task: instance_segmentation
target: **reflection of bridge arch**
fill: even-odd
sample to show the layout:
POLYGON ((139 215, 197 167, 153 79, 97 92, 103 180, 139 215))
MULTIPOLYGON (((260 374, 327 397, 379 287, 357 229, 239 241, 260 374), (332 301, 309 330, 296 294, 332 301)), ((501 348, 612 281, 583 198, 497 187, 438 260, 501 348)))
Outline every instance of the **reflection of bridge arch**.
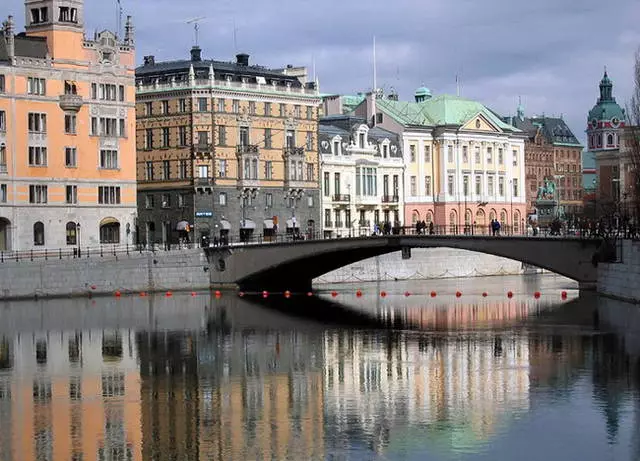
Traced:
POLYGON ((595 240, 527 238, 520 237, 404 236, 386 236, 325 240, 305 241, 293 244, 269 244, 234 247, 210 248, 206 250, 211 269, 211 286, 237 285, 246 290, 309 290, 313 279, 339 268, 355 262, 408 248, 432 248, 445 247, 473 251, 511 259, 551 271, 580 282, 582 288, 592 287, 597 282, 597 270, 591 262, 600 242, 595 240), (224 270, 216 269, 220 260, 224 261, 224 270))

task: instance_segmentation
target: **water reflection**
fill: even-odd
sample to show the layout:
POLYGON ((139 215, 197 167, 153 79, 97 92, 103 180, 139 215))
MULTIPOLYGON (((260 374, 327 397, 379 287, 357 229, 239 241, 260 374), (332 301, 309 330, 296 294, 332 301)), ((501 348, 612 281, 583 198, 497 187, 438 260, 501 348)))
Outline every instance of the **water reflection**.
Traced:
POLYGON ((311 307, 316 313, 336 307, 326 303, 267 301, 268 307, 235 297, 188 296, 58 301, 4 304, 0 329, 0 460, 68 460, 423 459, 640 459, 640 311, 636 307, 590 297, 578 298, 556 306, 558 285, 545 288, 550 300, 468 298, 450 305, 425 298, 393 296, 383 301, 341 299, 356 309, 367 309, 385 325, 403 326, 395 330, 380 328, 343 329, 278 312, 311 307))

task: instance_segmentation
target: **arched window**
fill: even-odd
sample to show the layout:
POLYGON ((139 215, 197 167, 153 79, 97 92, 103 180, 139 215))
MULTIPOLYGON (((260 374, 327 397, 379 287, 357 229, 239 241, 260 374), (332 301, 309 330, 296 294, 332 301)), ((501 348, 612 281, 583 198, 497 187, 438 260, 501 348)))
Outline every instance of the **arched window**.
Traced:
POLYGON ((45 235, 44 224, 41 222, 36 222, 33 226, 33 237, 34 245, 37 246, 43 246, 45 243, 45 235))
POLYGON ((102 220, 100 224, 100 244, 115 244, 120 243, 120 223, 114 218, 109 217, 102 220))
POLYGON ((457 219, 455 211, 451 211, 449 216, 450 232, 452 234, 456 234, 457 232, 457 219))
POLYGON ((601 147, 602 145, 602 136, 603 135, 599 134, 597 136, 597 147, 601 147))
POLYGON ((500 213, 500 224, 502 225, 506 225, 507 223, 507 214, 505 210, 502 210, 500 213))
POLYGON ((491 221, 495 220, 497 216, 496 213, 496 211, 492 209, 490 212, 490 217, 489 215, 490 221, 491 221))
POLYGON ((612 134, 608 134, 607 137, 607 145, 611 146, 612 145, 614 144, 614 139, 612 134))
POLYGON ((418 222, 419 218, 419 214, 417 210, 414 210, 412 213, 412 224, 414 225, 418 222))
POLYGON ((428 211, 426 217, 426 223, 428 224, 432 222, 433 222, 433 213, 430 211, 428 211))
POLYGON ((77 243, 77 224, 74 222, 68 222, 66 225, 66 241, 67 245, 76 245, 77 243))
POLYGON ((519 211, 515 211, 513 219, 514 232, 515 234, 519 234, 520 232, 520 215, 519 211))

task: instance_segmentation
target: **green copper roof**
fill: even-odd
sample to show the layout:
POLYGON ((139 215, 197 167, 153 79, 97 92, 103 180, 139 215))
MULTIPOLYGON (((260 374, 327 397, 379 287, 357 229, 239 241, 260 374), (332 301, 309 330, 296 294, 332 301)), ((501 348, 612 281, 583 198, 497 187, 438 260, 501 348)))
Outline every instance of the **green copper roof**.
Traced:
POLYGON ((504 122, 492 111, 479 102, 450 95, 440 95, 419 103, 415 102, 395 101, 384 99, 376 100, 376 106, 403 125, 424 126, 434 126, 445 125, 462 126, 476 115, 481 114, 494 125, 505 131, 520 132, 518 129, 504 122))
POLYGON ((365 95, 346 95, 342 97, 342 104, 344 113, 349 113, 365 100, 365 95))
POLYGON ((429 96, 431 95, 431 91, 428 88, 424 87, 419 87, 415 92, 415 96, 429 96))

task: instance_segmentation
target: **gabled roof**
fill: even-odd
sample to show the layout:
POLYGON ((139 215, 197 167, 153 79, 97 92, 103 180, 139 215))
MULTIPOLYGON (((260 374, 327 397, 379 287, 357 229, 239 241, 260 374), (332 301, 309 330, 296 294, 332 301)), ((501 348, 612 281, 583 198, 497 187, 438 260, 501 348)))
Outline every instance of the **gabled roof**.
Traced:
POLYGON ((479 102, 451 95, 440 95, 421 102, 396 101, 385 99, 377 99, 376 104, 378 108, 386 113, 400 123, 407 126, 462 126, 475 116, 479 114, 483 116, 491 123, 503 131, 508 132, 519 132, 520 130, 506 123, 494 112, 479 102))
POLYGON ((522 117, 517 116, 513 117, 505 117, 505 121, 509 122, 527 134, 530 140, 533 140, 539 129, 547 142, 551 144, 582 147, 579 141, 562 118, 554 117, 522 117))
MULTIPOLYGON (((354 130, 366 123, 365 119, 351 115, 334 115, 321 118, 319 124, 319 135, 320 141, 325 140, 329 141, 335 137, 340 136, 343 142, 352 141, 354 130)), ((401 148, 398 134, 377 126, 369 128, 367 138, 379 142, 388 139, 391 145, 397 147, 391 150, 389 156, 393 158, 402 156, 401 148)), ((330 153, 330 149, 327 151, 321 153, 330 153)))
MULTIPOLYGON (((48 54, 48 50, 46 38, 42 37, 36 37, 28 36, 23 33, 15 35, 15 56, 39 59, 46 59, 48 54)), ((3 34, 0 34, 0 61, 8 61, 8 56, 6 39, 3 34)))

